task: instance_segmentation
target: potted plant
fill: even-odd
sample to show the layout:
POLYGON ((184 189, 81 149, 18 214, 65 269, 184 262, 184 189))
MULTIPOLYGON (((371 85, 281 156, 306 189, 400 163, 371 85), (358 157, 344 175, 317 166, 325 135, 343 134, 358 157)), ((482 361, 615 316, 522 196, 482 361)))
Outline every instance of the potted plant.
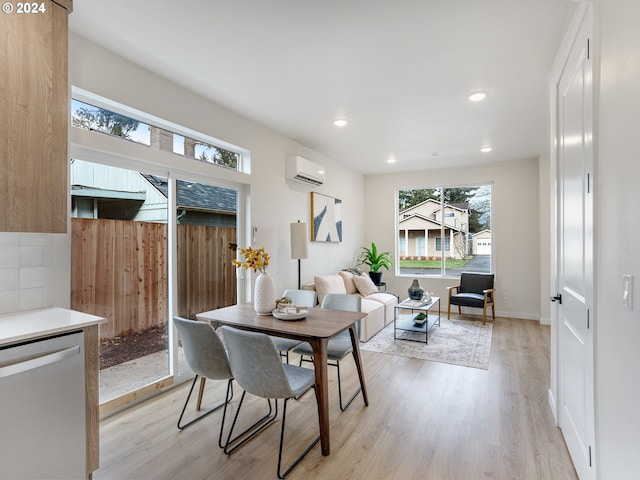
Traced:
POLYGON ((362 251, 358 259, 358 265, 366 264, 369 268, 369 276, 375 285, 380 285, 382 278, 382 272, 379 270, 383 267, 388 270, 392 265, 392 258, 390 252, 379 252, 376 245, 373 241, 371 244, 371 248, 362 247, 362 251))

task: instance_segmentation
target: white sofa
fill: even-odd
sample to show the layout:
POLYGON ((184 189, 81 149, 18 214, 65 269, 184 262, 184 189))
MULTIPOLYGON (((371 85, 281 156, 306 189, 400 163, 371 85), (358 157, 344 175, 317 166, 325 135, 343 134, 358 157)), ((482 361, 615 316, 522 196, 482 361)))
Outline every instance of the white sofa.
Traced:
POLYGON ((317 276, 314 277, 314 283, 305 285, 301 288, 315 290, 318 296, 318 301, 321 305, 324 296, 328 293, 356 294, 361 296, 361 311, 368 314, 360 321, 360 341, 366 342, 388 324, 393 321, 394 307, 398 302, 398 298, 394 295, 378 291, 378 289, 366 274, 358 275, 348 271, 341 271, 337 274, 317 276))

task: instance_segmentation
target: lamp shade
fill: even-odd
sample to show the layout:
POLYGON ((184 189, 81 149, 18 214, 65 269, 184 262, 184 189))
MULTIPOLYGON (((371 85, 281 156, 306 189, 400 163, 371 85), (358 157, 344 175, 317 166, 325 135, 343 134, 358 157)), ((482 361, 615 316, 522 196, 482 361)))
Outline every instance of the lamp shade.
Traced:
POLYGON ((308 246, 307 227, 306 223, 295 222, 290 224, 290 235, 291 255, 291 259, 306 259, 308 256, 307 244, 308 246))

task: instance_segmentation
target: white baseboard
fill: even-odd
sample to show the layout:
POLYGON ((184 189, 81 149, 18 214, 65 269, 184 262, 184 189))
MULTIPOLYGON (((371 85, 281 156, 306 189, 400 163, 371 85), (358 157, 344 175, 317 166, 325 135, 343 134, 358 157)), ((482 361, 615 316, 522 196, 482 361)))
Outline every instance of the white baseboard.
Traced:
MULTIPOLYGON (((509 318, 540 321, 540 317, 539 314, 502 311, 496 310, 495 315, 496 317, 509 318)), ((465 315, 469 315, 478 317, 482 317, 482 309, 466 307, 462 307, 462 313, 465 315)), ((491 319, 491 312, 489 308, 487 311, 487 319, 491 319)), ((444 312, 440 314, 446 316, 447 312, 445 307, 444 312)), ((457 313, 453 308, 451 313, 457 313)))
POLYGON ((518 319, 539 321, 540 317, 539 314, 531 313, 512 312, 504 311, 496 311, 496 316, 499 317, 513 318, 518 319))

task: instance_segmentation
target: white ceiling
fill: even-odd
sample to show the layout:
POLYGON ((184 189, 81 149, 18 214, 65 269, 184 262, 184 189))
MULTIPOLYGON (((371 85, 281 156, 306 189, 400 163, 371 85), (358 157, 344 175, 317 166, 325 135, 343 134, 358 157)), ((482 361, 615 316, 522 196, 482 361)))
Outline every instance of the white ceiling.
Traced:
POLYGON ((259 122, 319 152, 365 174, 415 170, 529 158, 548 151, 548 97, 547 74, 573 6, 568 0, 187 0, 118 0, 100 1, 76 0, 70 20, 70 30, 152 71, 259 122), (487 99, 479 103, 468 102, 467 94, 480 90, 488 92, 487 99), (339 129, 331 123, 337 116, 349 119, 349 125, 339 129), (492 145, 492 153, 480 153, 481 146, 492 145), (398 159, 392 166, 385 161, 390 155, 398 159))

